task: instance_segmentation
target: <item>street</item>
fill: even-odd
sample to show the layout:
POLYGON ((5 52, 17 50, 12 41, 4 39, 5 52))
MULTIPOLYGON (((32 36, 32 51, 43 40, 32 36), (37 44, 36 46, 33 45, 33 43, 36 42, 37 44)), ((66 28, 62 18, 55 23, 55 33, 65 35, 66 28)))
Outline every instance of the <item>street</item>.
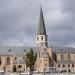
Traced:
MULTIPOLYGON (((36 74, 31 74, 34 75, 75 75, 75 73, 38 73, 36 74)), ((16 73, 0 73, 0 75, 19 75, 16 73)), ((22 75, 26 75, 28 74, 24 74, 22 75)))

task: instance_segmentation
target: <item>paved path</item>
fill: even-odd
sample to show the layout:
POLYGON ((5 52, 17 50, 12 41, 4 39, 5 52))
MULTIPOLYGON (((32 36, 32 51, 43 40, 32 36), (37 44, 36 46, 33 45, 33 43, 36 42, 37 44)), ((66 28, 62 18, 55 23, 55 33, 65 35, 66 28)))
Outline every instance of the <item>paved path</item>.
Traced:
POLYGON ((12 75, 9 73, 0 73, 0 75, 12 75))
POLYGON ((50 74, 52 73, 49 73, 45 74, 32 74, 35 75, 75 75, 75 73, 54 73, 50 74))
MULTIPOLYGON (((66 73, 56 73, 50 74, 52 73, 48 73, 42 74, 44 73, 40 74, 32 74, 35 75, 75 75, 75 72, 74 74, 72 73, 68 73, 70 74, 66 73)), ((1 74, 0 72, 0 75, 19 75, 17 74, 13 74, 9 73, 1 74)))

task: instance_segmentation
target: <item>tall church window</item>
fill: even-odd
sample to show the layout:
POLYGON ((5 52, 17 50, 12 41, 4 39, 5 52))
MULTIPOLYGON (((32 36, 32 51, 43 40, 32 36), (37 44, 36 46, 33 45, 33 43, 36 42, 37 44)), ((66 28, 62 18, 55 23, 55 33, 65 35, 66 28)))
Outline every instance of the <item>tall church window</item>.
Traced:
POLYGON ((7 65, 10 65, 10 59, 11 58, 7 57, 7 65))
POLYGON ((45 42, 45 46, 48 46, 47 42, 45 42))
POLYGON ((0 66, 2 64, 2 60, 0 56, 0 66))
POLYGON ((47 41, 47 37, 45 37, 45 41, 47 41))

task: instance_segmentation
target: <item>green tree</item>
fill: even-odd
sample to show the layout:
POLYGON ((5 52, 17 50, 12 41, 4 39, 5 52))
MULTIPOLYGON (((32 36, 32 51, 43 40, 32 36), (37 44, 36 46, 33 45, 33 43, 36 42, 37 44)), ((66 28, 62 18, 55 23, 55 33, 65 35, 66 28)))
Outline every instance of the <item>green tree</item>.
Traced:
POLYGON ((29 52, 26 53, 25 59, 26 67, 29 67, 31 71, 34 69, 34 65, 37 57, 37 53, 34 53, 33 49, 31 47, 29 51, 29 52))

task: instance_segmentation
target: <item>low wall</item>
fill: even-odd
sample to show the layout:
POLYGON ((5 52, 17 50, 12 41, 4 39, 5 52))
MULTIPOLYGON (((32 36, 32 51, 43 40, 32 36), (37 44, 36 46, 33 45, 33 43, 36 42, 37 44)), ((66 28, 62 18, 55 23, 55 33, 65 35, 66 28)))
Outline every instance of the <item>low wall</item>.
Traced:
POLYGON ((46 74, 43 73, 41 74, 32 74, 35 75, 75 75, 75 73, 44 73, 46 74))

